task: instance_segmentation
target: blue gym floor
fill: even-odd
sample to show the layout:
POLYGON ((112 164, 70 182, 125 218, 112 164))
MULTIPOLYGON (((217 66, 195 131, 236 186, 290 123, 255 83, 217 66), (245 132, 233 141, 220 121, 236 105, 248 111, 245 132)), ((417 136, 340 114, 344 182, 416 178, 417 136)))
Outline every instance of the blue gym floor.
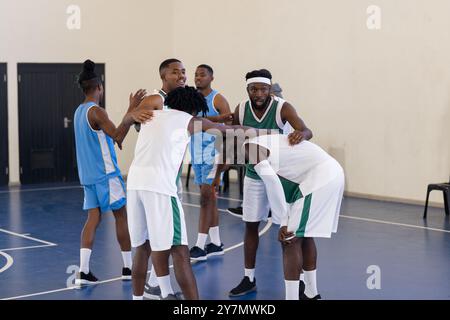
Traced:
MULTIPOLYGON (((318 290, 324 299, 450 299, 450 224, 442 209, 430 208, 427 221, 422 220, 423 207, 345 197, 343 204, 338 231, 331 239, 317 239, 318 255, 318 290), (368 289, 367 282, 372 273, 367 273, 368 266, 380 267, 380 289, 368 289)), ((91 269, 101 281, 97 285, 76 290, 72 286, 75 269, 79 262, 80 232, 85 221, 85 215, 81 209, 83 193, 79 185, 41 185, 18 188, 0 188, 0 299, 131 299, 131 282, 124 282, 119 279, 122 266, 121 254, 115 237, 114 220, 112 214, 105 214, 97 232, 91 260, 91 269)), ((240 219, 228 214, 226 208, 240 205, 237 185, 231 185, 232 192, 221 194, 219 199, 221 236, 227 250, 224 256, 214 257, 205 262, 198 263, 193 266, 201 299, 229 299, 226 293, 243 278, 243 243, 244 225, 240 219)), ((256 275, 258 291, 240 299, 263 300, 284 300, 284 287, 280 246, 277 240, 277 227, 270 227, 270 223, 262 223, 260 243, 257 259, 256 275)), ((189 191, 185 189, 183 200, 190 245, 196 242, 199 208, 199 189, 191 182, 189 191)), ((173 285, 177 287, 173 277, 173 285)))

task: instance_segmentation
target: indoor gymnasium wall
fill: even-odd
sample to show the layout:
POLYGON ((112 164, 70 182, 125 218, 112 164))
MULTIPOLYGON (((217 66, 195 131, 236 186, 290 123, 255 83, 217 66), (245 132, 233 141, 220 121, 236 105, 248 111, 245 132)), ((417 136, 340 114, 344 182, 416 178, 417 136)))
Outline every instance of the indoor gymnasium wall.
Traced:
MULTIPOLYGON (((447 180, 450 173, 450 146, 448 130, 450 119, 450 22, 447 18, 450 2, 443 0, 426 1, 418 0, 348 0, 336 1, 276 0, 220 1, 203 0, 183 1, 179 0, 131 1, 124 3, 118 1, 58 0, 5 0, 0 2, 0 61, 8 63, 8 90, 11 182, 19 182, 17 95, 16 62, 81 62, 87 58, 106 63, 106 101, 109 115, 117 124, 121 119, 129 92, 143 86, 149 90, 160 87, 157 69, 160 62, 167 57, 179 57, 187 68, 189 84, 193 85, 194 66, 208 62, 215 70, 215 87, 224 93, 233 109, 239 101, 246 97, 244 75, 250 70, 264 67, 270 69, 276 82, 281 84, 285 98, 293 104, 315 135, 314 140, 342 163, 346 173, 347 193, 409 201, 423 201, 427 183, 447 180), (66 8, 73 3, 81 8, 81 30, 68 30, 66 8), (366 23, 370 15, 365 10, 373 4, 381 8, 381 30, 369 30, 366 23)), ((120 166, 125 174, 131 162, 136 134, 132 131, 124 144, 124 150, 118 153, 120 166)), ((431 199, 442 205, 441 194, 433 193, 431 199)))
MULTIPOLYGON (((346 171, 346 191, 351 194, 423 203, 428 183, 448 180, 450 173, 450 137, 449 133, 450 115, 450 21, 447 14, 450 10, 450 1, 397 0, 294 1, 290 0, 220 1, 201 0, 189 1, 174 0, 174 54, 182 58, 188 69, 191 85, 195 66, 201 63, 211 64, 215 70, 215 87, 224 93, 233 109, 240 100, 246 97, 244 77, 246 72, 256 68, 268 68, 272 73, 275 81, 281 84, 285 98, 293 104, 315 135, 313 140, 338 159, 346 171), (371 5, 377 5, 381 10, 381 29, 368 30, 367 19, 374 17, 367 9, 371 5)), ((442 205, 442 194, 434 193, 430 199, 442 205)))
MULTIPOLYGON (((172 54, 172 12, 171 1, 161 0, 144 1, 136 0, 129 1, 87 0, 1 0, 0 5, 0 62, 8 62, 8 73, 9 131, 10 179, 13 184, 19 182, 18 110, 17 91, 17 63, 82 63, 87 57, 96 62, 106 64, 106 107, 110 117, 117 125, 120 121, 128 105, 128 96, 131 91, 144 87, 149 90, 160 87, 158 68, 161 61, 172 54), (79 5, 81 16, 80 29, 69 30, 66 24, 71 15, 65 12, 70 5, 79 5)), ((137 135, 131 130, 123 145, 123 151, 118 151, 119 164, 122 170, 127 171, 133 157, 134 147, 137 135)))

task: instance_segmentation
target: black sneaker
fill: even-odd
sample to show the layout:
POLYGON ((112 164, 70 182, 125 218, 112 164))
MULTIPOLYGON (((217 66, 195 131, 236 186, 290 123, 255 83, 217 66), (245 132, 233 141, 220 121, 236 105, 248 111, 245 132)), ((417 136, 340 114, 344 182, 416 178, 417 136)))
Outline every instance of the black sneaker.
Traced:
POLYGON ((148 299, 155 300, 160 300, 161 292, 159 285, 154 287, 147 284, 149 283, 146 283, 144 289, 144 291, 143 296, 148 299))
POLYGON ((163 298, 161 296, 160 300, 184 300, 184 298, 181 292, 177 292, 174 294, 169 294, 167 297, 163 298))
POLYGON ((253 282, 250 282, 249 277, 245 276, 238 286, 234 288, 229 292, 229 296, 232 297, 236 297, 244 295, 253 292, 257 290, 256 283, 256 278, 254 278, 253 282))
POLYGON ((127 281, 131 280, 132 278, 132 272, 130 268, 123 268, 122 271, 122 280, 127 281))
POLYGON ((320 294, 318 294, 315 296, 311 298, 310 298, 303 293, 300 297, 299 299, 302 300, 320 300, 321 298, 320 294))
POLYGON ((203 261, 207 260, 207 256, 206 251, 196 246, 195 246, 190 249, 190 256, 191 260, 198 261, 203 261))
POLYGON ((210 243, 206 245, 205 249, 207 257, 211 256, 222 255, 224 254, 223 243, 219 246, 213 243, 210 243))
POLYGON ((75 282, 76 285, 85 285, 94 284, 98 282, 98 280, 90 271, 87 275, 83 272, 79 272, 79 274, 75 282))
POLYGON ((242 207, 238 207, 236 208, 228 208, 227 212, 232 215, 239 218, 242 218, 243 214, 243 209, 242 207))
POLYGON ((299 285, 299 298, 301 298, 304 293, 305 288, 305 284, 304 281, 300 280, 299 285))

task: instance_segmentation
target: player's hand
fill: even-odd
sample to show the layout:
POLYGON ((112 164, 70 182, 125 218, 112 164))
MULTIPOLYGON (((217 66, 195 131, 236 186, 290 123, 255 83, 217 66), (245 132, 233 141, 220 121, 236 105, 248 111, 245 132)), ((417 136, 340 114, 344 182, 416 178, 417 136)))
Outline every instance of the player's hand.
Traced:
POLYGON ((282 226, 279 230, 278 239, 282 244, 287 245, 285 244, 290 244, 295 237, 295 235, 293 232, 289 232, 287 229, 287 226, 282 226))
POLYGON ((129 103, 129 109, 131 110, 136 108, 142 101, 145 97, 147 93, 145 89, 139 89, 134 95, 131 93, 130 92, 129 103))
POLYGON ((135 123, 144 123, 151 120, 153 117, 153 111, 147 110, 140 108, 138 109, 136 109, 130 112, 130 114, 135 123))
POLYGON ((219 122, 225 123, 230 122, 234 121, 233 120, 233 118, 234 114, 232 113, 228 113, 220 115, 219 116, 219 122))
POLYGON ((288 135, 289 144, 292 146, 298 144, 304 139, 302 131, 296 130, 294 131, 288 135))

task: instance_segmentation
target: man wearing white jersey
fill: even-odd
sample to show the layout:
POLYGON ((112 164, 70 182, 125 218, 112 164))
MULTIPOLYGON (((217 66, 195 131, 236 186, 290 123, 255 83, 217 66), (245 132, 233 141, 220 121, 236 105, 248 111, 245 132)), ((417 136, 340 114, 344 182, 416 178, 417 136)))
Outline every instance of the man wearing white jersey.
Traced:
MULTIPOLYGON (((168 93, 179 87, 184 87, 186 82, 186 71, 184 66, 180 60, 172 58, 163 61, 159 67, 159 73, 162 83, 161 89, 155 90, 152 94, 145 97, 136 110, 160 110, 167 109, 165 101, 168 93)), ((140 266, 144 269, 140 270, 133 268, 133 275, 132 279, 134 288, 141 288, 143 282, 145 284, 143 294, 141 291, 133 292, 134 296, 143 296, 149 299, 159 299, 161 293, 154 268, 152 268, 146 284, 146 272, 148 268, 148 262, 151 252, 149 243, 144 243, 136 252, 132 263, 136 266, 140 266)), ((181 200, 182 186, 180 177, 181 171, 181 164, 180 169, 177 179, 178 195, 181 200)), ((140 131, 140 124, 135 125, 136 130, 140 131)))
MULTIPOLYGON (((291 146, 286 135, 275 134, 256 137, 244 142, 246 161, 255 165, 255 170, 261 178, 267 190, 271 191, 267 193, 272 212, 273 223, 280 224, 279 240, 282 244, 286 293, 286 299, 293 300, 299 299, 299 277, 305 253, 301 243, 306 239, 320 237, 329 238, 337 229, 339 213, 344 189, 344 175, 343 170, 339 163, 318 146, 308 141, 303 141, 299 144, 291 146)), ((316 286, 315 269, 312 274, 305 274, 305 291, 301 299, 319 299, 316 286)))
MULTIPOLYGON (((132 246, 137 247, 137 251, 147 250, 144 246, 148 245, 151 252, 152 260, 161 292, 161 299, 182 299, 181 294, 175 294, 170 283, 169 262, 169 256, 172 255, 176 279, 186 299, 198 299, 198 293, 195 279, 191 267, 183 208, 177 194, 176 180, 178 171, 183 159, 186 148, 192 134, 196 132, 216 129, 212 134, 223 133, 228 129, 242 129, 242 126, 228 126, 214 123, 204 118, 192 117, 200 113, 205 114, 208 109, 205 99, 195 88, 189 87, 181 88, 171 91, 166 99, 168 110, 155 110, 153 120, 141 126, 135 150, 135 155, 128 174, 127 188, 129 213, 128 221, 132 246)), ((146 261, 141 260, 134 263, 132 273, 141 279, 145 276, 146 269, 141 266, 146 261)), ((133 282, 134 299, 140 299, 143 297, 135 295, 143 292, 143 283, 133 282)))

